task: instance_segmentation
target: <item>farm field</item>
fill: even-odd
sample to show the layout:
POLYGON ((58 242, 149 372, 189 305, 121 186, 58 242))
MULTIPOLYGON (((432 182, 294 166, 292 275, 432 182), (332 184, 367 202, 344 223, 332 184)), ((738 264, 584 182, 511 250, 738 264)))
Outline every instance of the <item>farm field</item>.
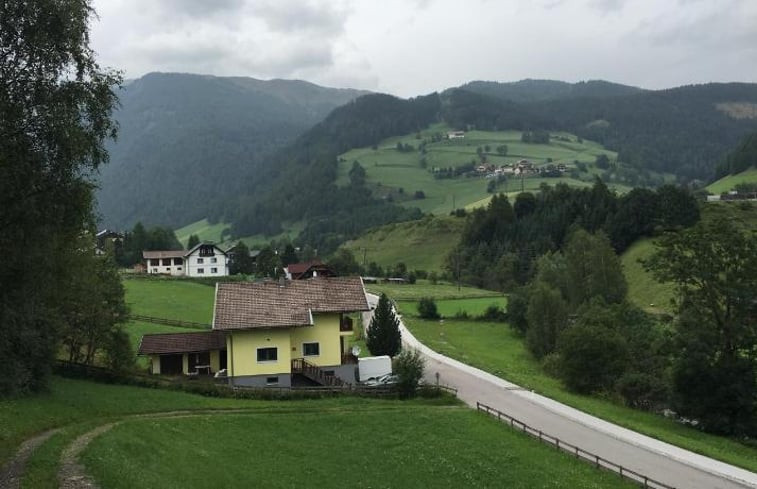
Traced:
POLYGON ((126 302, 132 314, 210 324, 212 320, 214 299, 214 287, 187 280, 163 278, 156 279, 128 278, 123 280, 126 302))
POLYGON ((382 283, 374 284, 366 284, 365 288, 369 292, 379 295, 384 292, 392 299, 398 301, 416 301, 424 297, 432 297, 439 300, 446 299, 456 299, 490 297, 503 297, 502 293, 494 291, 490 291, 464 285, 458 288, 458 286, 450 283, 441 283, 433 284, 426 280, 419 280, 414 284, 386 284, 382 283))
POLYGON ((391 402, 383 409, 327 409, 317 412, 207 416, 193 418, 128 421, 95 439, 83 455, 83 462, 104 488, 152 487, 189 489, 211 487, 245 488, 262 484, 271 488, 308 487, 351 488, 358 487, 634 487, 614 474, 604 472, 537 442, 501 423, 465 408, 414 406, 391 402), (223 462, 219 463, 219 454, 223 454, 223 462))
POLYGON ((365 264, 375 262, 383 268, 391 268, 401 262, 406 264, 408 270, 442 271, 447 256, 458 242, 465 222, 464 219, 447 216, 430 216, 420 220, 386 225, 364 233, 360 238, 345 243, 343 247, 353 252, 357 260, 362 263, 363 254, 365 253, 365 264))
MULTIPOLYGON (((594 167, 596 156, 604 153, 613 161, 618 155, 591 141, 578 142, 576 137, 567 133, 554 133, 553 136, 567 139, 563 141, 554 138, 549 144, 529 144, 520 142, 521 131, 468 131, 463 139, 431 142, 431 137, 436 133, 446 134, 448 126, 437 124, 419 132, 420 140, 415 134, 390 138, 379 143, 376 148, 355 148, 341 155, 337 184, 347 184, 349 180, 348 174, 354 161, 359 161, 366 171, 366 182, 375 189, 375 195, 390 195, 405 206, 419 207, 422 211, 437 214, 446 214, 455 208, 462 208, 477 202, 485 202, 488 196, 487 189, 488 180, 482 177, 461 177, 449 179, 434 179, 432 168, 458 167, 478 158, 477 148, 489 146, 490 150, 486 154, 488 163, 496 165, 511 164, 525 158, 540 166, 548 164, 547 159, 551 158, 553 164, 564 163, 573 167, 575 160, 587 164, 587 171, 580 174, 580 179, 565 176, 561 178, 527 178, 522 181, 525 190, 536 190, 542 183, 553 184, 560 182, 581 186, 588 185, 600 171, 594 167), (416 148, 422 140, 427 140, 426 167, 421 166, 418 150, 401 152, 396 149, 398 143, 416 148), (505 157, 497 154, 496 147, 503 144, 508 145, 508 153, 505 157), (425 199, 413 199, 414 193, 419 190, 424 192, 425 199)), ((497 191, 515 194, 521 189, 521 179, 513 178, 497 187, 497 191)), ((620 185, 617 190, 624 191, 628 188, 620 185)))
MULTIPOLYGON (((609 399, 579 395, 568 391, 560 381, 546 374, 541 365, 526 348, 523 338, 511 329, 507 323, 450 319, 435 321, 422 320, 415 315, 415 307, 413 303, 398 302, 406 325, 418 339, 433 350, 491 373, 514 383, 601 418, 684 448, 751 470, 757 470, 757 448, 749 447, 734 440, 707 434, 654 414, 628 408, 609 399)), ((470 311, 476 310, 481 305, 470 301, 470 311)), ((458 307, 464 307, 464 300, 458 307)))
POLYGON ((751 167, 743 172, 732 175, 728 175, 714 182, 705 188, 712 194, 719 194, 730 191, 737 185, 741 183, 757 183, 757 167, 751 167))

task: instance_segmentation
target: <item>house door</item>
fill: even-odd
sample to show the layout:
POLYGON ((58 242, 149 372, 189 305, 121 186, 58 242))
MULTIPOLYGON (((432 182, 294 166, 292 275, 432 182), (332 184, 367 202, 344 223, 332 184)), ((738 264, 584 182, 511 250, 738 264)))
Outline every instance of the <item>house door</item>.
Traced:
POLYGON ((219 369, 227 369, 227 349, 223 349, 219 351, 219 369))
POLYGON ((203 372, 209 373, 210 359, 210 355, 209 351, 205 351, 207 352, 191 353, 188 354, 188 372, 196 372, 198 365, 203 372))
POLYGON ((169 355, 160 355, 160 368, 161 374, 168 375, 182 375, 183 359, 183 354, 171 354, 169 355))

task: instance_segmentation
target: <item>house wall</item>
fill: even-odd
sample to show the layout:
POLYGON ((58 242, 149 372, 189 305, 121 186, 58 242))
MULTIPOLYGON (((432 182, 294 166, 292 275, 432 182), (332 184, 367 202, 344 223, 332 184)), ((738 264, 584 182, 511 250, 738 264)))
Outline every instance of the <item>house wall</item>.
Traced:
POLYGON ((210 353, 210 359, 211 371, 214 373, 219 371, 220 369, 220 351, 218 350, 211 350, 210 353))
POLYGON ((185 257, 185 272, 187 276, 194 277, 217 277, 229 275, 228 266, 228 257, 219 249, 215 246, 215 256, 209 256, 200 257, 200 247, 189 255, 185 257), (213 267, 217 269, 215 273, 212 272, 213 267), (204 273, 199 273, 201 268, 204 273), (215 258, 215 263, 212 262, 215 258))
POLYGON ((321 314, 313 313, 314 325, 309 327, 292 328, 291 333, 291 354, 292 358, 299 358, 303 357, 309 362, 318 366, 341 365, 340 335, 339 326, 340 315, 338 313, 326 314, 321 314), (319 356, 310 356, 304 357, 303 342, 318 342, 320 351, 319 356))
POLYGON ((291 370, 291 351, 290 328, 276 329, 243 330, 230 332, 227 337, 228 376, 250 376, 272 374, 289 374, 291 370), (264 347, 278 347, 277 362, 257 362, 257 349, 264 347))
POLYGON ((158 355, 152 355, 150 356, 151 360, 151 370, 152 374, 159 374, 161 373, 160 364, 160 356, 158 355))
POLYGON ((146 269, 148 274, 167 274, 173 276, 183 276, 185 273, 184 268, 186 263, 176 265, 173 258, 168 259, 164 259, 159 259, 145 259, 146 269), (157 260, 158 265, 152 264, 157 260))

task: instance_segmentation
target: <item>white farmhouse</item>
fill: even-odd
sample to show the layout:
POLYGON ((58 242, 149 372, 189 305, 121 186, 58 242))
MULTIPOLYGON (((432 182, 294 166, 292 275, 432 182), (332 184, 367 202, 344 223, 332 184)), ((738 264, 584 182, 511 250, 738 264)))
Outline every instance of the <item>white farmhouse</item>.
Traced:
POLYGON ((174 276, 205 277, 220 277, 229 275, 229 259, 227 253, 216 245, 208 243, 201 243, 186 252, 182 250, 174 251, 143 251, 147 274, 166 274, 174 276))

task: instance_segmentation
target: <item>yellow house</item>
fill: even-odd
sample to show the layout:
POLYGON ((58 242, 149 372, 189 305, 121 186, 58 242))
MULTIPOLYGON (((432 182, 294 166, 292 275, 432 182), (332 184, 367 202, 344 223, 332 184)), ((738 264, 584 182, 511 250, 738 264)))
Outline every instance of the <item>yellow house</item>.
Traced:
POLYGON ((269 386, 290 387, 293 379, 326 384, 355 382, 355 359, 347 349, 347 337, 353 334, 352 322, 347 313, 369 310, 361 277, 321 277, 308 280, 250 283, 217 283, 212 332, 143 335, 138 354, 151 356, 152 373, 175 375, 225 373, 229 384, 243 386, 269 386))
POLYGON ((319 383, 331 383, 333 377, 348 383, 355 383, 355 363, 347 348, 346 336, 352 335, 352 324, 346 313, 369 310, 361 277, 323 277, 307 280, 252 283, 217 283, 212 330, 226 333, 227 376, 231 385, 258 386, 291 386, 293 374, 301 374, 319 383))

